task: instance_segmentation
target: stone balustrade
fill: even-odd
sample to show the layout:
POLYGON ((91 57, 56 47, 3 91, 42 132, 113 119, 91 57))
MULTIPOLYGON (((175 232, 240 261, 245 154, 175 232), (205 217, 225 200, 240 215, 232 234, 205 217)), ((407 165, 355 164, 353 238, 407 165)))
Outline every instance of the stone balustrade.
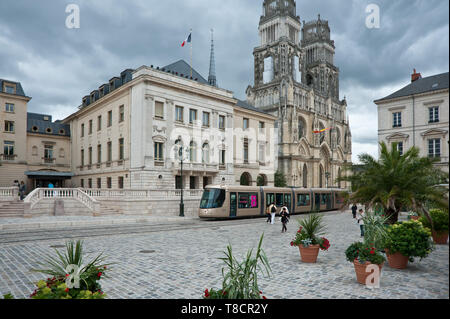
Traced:
MULTIPOLYGON (((87 194, 93 198, 102 199, 140 199, 144 200, 159 199, 176 199, 180 198, 181 194, 181 189, 162 190, 158 189, 79 189, 83 192, 87 194)), ((183 192, 183 196, 190 199, 200 199, 204 191, 200 189, 184 189, 183 192)))
POLYGON ((0 201, 13 201, 18 200, 19 188, 17 187, 1 187, 0 190, 0 201))

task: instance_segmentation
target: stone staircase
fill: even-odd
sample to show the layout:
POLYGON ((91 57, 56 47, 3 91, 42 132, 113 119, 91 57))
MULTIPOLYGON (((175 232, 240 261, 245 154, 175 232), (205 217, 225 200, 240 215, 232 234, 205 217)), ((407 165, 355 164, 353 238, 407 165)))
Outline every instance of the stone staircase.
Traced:
POLYGON ((112 216, 123 215, 123 212, 119 209, 106 204, 101 202, 100 208, 100 212, 98 213, 94 213, 94 216, 112 216))
POLYGON ((21 201, 8 201, 4 202, 0 202, 0 218, 6 217, 5 218, 23 217, 24 215, 24 203, 21 201))

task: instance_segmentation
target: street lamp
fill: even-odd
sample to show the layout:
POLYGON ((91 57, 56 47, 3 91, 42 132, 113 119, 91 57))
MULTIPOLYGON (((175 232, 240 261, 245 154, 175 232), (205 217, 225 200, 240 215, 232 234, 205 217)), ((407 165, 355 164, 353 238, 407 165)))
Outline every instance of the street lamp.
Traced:
POLYGON ((293 184, 294 187, 296 187, 296 181, 298 177, 297 175, 293 174, 292 177, 294 183, 293 184))
MULTIPOLYGON (((181 181, 181 195, 180 208, 180 212, 179 216, 182 217, 184 217, 184 211, 183 192, 184 188, 183 181, 183 163, 184 159, 183 148, 180 144, 179 148, 178 153, 181 163, 180 177, 181 181)), ((187 149, 186 148, 186 153, 188 153, 187 149)))
POLYGON ((328 181, 331 174, 329 172, 325 172, 326 182, 326 188, 328 188, 328 181))

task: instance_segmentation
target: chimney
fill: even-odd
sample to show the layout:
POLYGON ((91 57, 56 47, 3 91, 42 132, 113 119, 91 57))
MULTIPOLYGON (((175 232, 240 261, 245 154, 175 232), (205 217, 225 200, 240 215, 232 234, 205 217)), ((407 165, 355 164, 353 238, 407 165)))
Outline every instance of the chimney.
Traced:
POLYGON ((414 82, 422 78, 420 73, 418 73, 417 74, 416 69, 414 69, 414 73, 411 76, 411 82, 414 82))

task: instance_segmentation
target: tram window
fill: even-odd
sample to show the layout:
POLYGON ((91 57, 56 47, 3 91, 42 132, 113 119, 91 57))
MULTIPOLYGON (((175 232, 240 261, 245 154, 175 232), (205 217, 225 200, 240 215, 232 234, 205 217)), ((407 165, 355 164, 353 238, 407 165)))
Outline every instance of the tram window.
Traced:
POLYGON ((275 203, 275 194, 273 193, 270 193, 266 194, 266 205, 272 205, 270 204, 275 203))
POLYGON ((284 205, 288 207, 289 209, 291 206, 291 194, 284 194, 284 205))
POLYGON ((327 204, 329 196, 329 194, 322 194, 321 199, 321 204, 323 205, 327 204))
POLYGON ((309 206, 310 204, 310 195, 308 194, 298 194, 297 197, 297 205, 300 206, 309 206))
POLYGON ((258 208, 258 194, 256 193, 239 193, 239 203, 238 207, 241 209, 254 208, 258 208))
POLYGON ((276 194, 276 206, 280 207, 283 206, 283 194, 276 194))
POLYGON ((205 209, 218 208, 222 207, 225 200, 225 190, 217 189, 209 189, 204 191, 201 201, 200 206, 201 209, 205 209))

